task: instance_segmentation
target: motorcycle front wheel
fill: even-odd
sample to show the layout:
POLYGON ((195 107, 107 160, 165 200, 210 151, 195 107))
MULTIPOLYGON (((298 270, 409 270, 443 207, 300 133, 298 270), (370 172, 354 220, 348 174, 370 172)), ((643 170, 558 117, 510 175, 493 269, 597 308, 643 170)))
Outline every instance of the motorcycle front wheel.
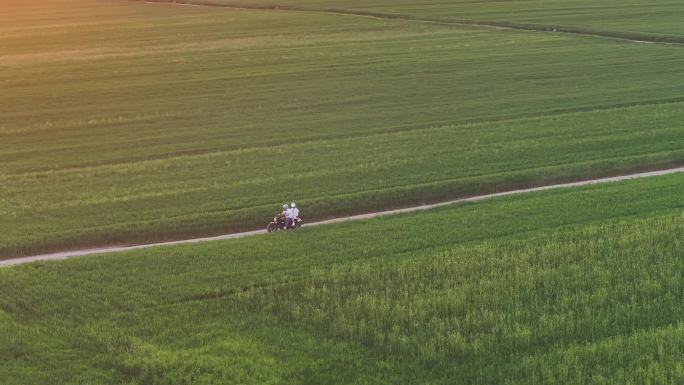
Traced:
POLYGON ((270 233, 274 231, 276 227, 274 223, 272 222, 268 224, 267 229, 266 229, 268 233, 270 233))

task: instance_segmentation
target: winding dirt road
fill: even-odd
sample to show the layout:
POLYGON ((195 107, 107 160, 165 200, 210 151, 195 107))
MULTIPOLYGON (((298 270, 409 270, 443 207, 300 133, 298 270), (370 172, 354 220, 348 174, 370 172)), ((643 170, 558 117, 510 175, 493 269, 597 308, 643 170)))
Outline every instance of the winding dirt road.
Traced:
MULTIPOLYGON (((528 193, 548 190, 622 181, 684 172, 684 166, 676 168, 595 179, 569 183, 557 184, 476 196, 448 201, 434 204, 422 205, 399 209, 342 217, 306 224, 306 227, 324 225, 342 222, 360 220, 383 216, 427 210, 439 207, 466 202, 475 202, 497 197, 528 193)), ((188 239, 175 241, 126 246, 117 246, 85 249, 24 257, 5 260, 0 261, 0 267, 16 265, 38 261, 53 260, 60 260, 73 257, 108 253, 163 246, 197 243, 210 241, 231 239, 252 236, 266 233, 265 229, 245 232, 228 234, 218 236, 188 239)))

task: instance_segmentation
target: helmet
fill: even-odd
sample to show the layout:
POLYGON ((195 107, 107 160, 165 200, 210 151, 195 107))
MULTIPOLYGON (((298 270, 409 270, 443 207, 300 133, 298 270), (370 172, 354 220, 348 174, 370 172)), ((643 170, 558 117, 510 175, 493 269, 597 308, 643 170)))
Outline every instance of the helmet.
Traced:
POLYGON ((293 203, 291 203, 291 207, 293 208, 297 206, 296 205, 293 201, 293 203))
POLYGON ((287 204, 283 204, 282 208, 285 209, 289 208, 288 207, 288 205, 287 204))

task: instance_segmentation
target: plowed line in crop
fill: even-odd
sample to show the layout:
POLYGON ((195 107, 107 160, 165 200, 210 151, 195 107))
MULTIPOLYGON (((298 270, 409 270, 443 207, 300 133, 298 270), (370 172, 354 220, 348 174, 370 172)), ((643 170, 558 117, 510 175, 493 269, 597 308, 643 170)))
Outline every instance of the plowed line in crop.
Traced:
POLYGON ((684 46, 684 37, 677 37, 663 36, 640 33, 613 31, 599 31, 587 29, 581 27, 554 25, 522 23, 507 21, 495 21, 441 18, 393 13, 388 13, 338 8, 304 7, 290 5, 270 4, 222 3, 215 3, 198 0, 145 0, 145 3, 167 4, 171 5, 205 7, 226 8, 248 10, 310 12, 366 17, 388 20, 399 20, 447 25, 468 26, 472 27, 530 31, 568 34, 609 39, 619 41, 642 44, 657 44, 675 46, 684 46))
MULTIPOLYGON (((384 216, 422 211, 465 202, 475 202, 500 197, 557 189, 591 185, 666 175, 684 172, 684 167, 679 167, 668 169, 595 179, 536 187, 482 195, 448 201, 434 204, 422 205, 398 209, 341 217, 307 224, 306 227, 325 225, 343 222, 361 220, 384 216)), ((37 261, 60 260, 73 257, 127 251, 162 246, 169 246, 248 237, 256 235, 265 234, 265 229, 245 232, 227 234, 219 236, 196 238, 166 242, 137 245, 94 248, 16 258, 0 261, 0 267, 18 265, 37 261)))

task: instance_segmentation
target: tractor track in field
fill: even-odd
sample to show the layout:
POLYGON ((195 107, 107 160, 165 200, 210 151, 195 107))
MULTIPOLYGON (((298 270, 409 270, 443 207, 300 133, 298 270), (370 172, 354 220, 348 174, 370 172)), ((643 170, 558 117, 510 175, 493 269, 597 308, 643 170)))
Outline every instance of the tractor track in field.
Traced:
POLYGON ((587 28, 563 25, 511 22, 513 21, 497 21, 445 18, 370 11, 340 8, 318 7, 310 7, 281 4, 254 4, 235 2, 229 2, 217 3, 205 0, 130 0, 138 2, 143 1, 148 4, 165 4, 175 6, 183 6, 206 7, 248 10, 282 11, 322 13, 337 15, 365 17, 388 20, 400 20, 445 25, 468 26, 478 28, 484 28, 565 34, 601 38, 638 44, 655 44, 673 46, 684 46, 684 36, 676 36, 605 30, 594 30, 587 28))
MULTIPOLYGON (((667 169, 594 179, 535 187, 481 195, 447 201, 438 203, 414 206, 400 209, 389 210, 335 218, 306 224, 306 227, 323 225, 374 218, 384 216, 422 211, 455 204, 469 202, 476 202, 498 197, 522 194, 557 189, 574 187, 659 176, 684 172, 684 166, 667 169)), ((73 257, 135 250, 153 247, 200 243, 209 241, 233 239, 265 234, 265 229, 244 232, 227 234, 218 236, 195 238, 173 241, 134 245, 101 247, 76 250, 9 259, 0 261, 0 267, 16 265, 39 261, 61 260, 73 257)))

